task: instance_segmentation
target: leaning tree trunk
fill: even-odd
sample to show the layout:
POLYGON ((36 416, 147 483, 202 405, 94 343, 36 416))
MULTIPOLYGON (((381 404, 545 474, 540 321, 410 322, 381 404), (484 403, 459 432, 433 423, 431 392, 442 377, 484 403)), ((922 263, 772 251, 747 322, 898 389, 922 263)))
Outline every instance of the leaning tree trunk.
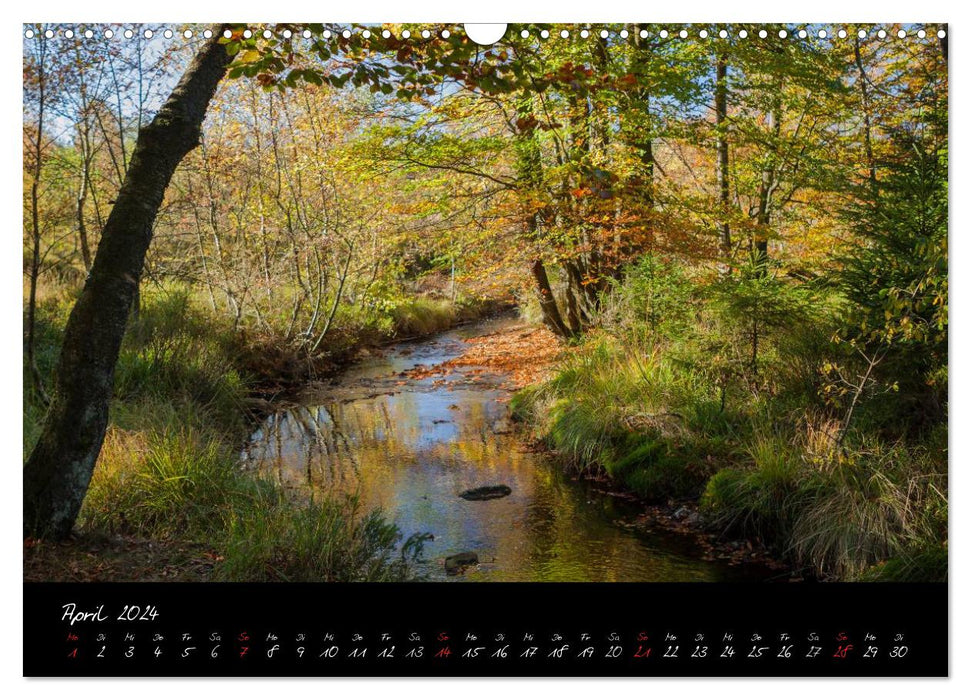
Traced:
POLYGON ((128 172, 106 223, 87 282, 68 319, 56 372, 53 396, 40 437, 24 467, 24 532, 33 536, 63 537, 69 535, 80 509, 105 436, 115 368, 132 303, 136 295, 156 216, 173 172, 184 156, 198 144, 205 112, 232 59, 219 41, 221 27, 199 52, 155 118, 139 132, 128 172))
POLYGON ((542 260, 537 258, 531 266, 531 272, 534 278, 536 288, 544 323, 557 335, 563 338, 572 338, 574 334, 564 321, 560 312, 550 284, 546 270, 542 260))

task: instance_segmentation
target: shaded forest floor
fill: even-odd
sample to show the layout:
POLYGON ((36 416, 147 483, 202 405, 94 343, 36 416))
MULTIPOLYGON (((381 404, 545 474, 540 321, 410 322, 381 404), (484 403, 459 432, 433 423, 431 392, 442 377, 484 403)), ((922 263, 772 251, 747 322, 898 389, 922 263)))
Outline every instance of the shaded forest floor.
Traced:
POLYGON ((111 535, 94 532, 83 532, 61 542, 48 542, 27 538, 24 543, 23 560, 25 582, 84 582, 107 581, 142 582, 195 582, 209 580, 215 565, 223 558, 213 549, 202 544, 169 540, 147 539, 133 536, 111 535))

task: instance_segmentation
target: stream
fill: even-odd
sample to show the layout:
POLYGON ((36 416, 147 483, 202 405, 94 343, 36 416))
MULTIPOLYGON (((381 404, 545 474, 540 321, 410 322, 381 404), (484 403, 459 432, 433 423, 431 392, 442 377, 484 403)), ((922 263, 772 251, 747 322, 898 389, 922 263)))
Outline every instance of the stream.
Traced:
POLYGON ((463 366, 447 374, 414 379, 403 373, 421 365, 430 367, 462 355, 464 339, 512 327, 520 322, 511 317, 500 317, 445 332, 427 339, 396 344, 374 351, 327 384, 305 393, 297 405, 268 416, 252 436, 242 456, 247 466, 299 493, 357 493, 366 509, 379 507, 408 536, 419 531, 433 533, 418 564, 420 574, 431 580, 498 581, 634 581, 653 582, 762 580, 767 576, 765 569, 704 560, 704 553, 692 538, 672 533, 646 532, 628 525, 639 514, 635 503, 597 490, 593 484, 567 477, 547 455, 531 451, 515 433, 508 414, 511 391, 503 386, 503 377, 488 374, 481 368, 463 366), (512 488, 508 497, 468 502, 457 495, 466 490, 500 483, 512 488), (458 575, 446 574, 443 559, 459 552, 475 552, 481 562, 458 575))

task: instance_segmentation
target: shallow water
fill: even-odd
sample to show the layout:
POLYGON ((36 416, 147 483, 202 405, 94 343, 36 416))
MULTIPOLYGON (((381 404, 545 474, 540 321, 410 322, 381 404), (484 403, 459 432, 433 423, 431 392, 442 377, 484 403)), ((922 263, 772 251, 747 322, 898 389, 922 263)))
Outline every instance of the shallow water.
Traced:
POLYGON ((400 374, 419 365, 432 366, 461 355, 465 338, 517 324, 513 318, 500 318, 438 335, 430 339, 391 346, 352 367, 327 386, 304 397, 301 406, 270 415, 252 437, 243 457, 251 467, 297 491, 359 493, 365 508, 380 507, 405 533, 430 532, 435 539, 426 543, 420 569, 430 579, 501 581, 709 581, 760 580, 765 570, 704 561, 694 542, 678 535, 639 532, 626 525, 637 513, 629 502, 568 478, 544 455, 529 451, 510 428, 508 403, 511 392, 502 386, 502 378, 483 374, 481 368, 463 368, 444 376, 413 379, 400 374), (447 576, 442 562, 446 555, 474 550, 482 563, 458 576, 447 576), (465 501, 457 495, 468 488, 505 483, 513 490, 510 496, 486 501, 465 501))

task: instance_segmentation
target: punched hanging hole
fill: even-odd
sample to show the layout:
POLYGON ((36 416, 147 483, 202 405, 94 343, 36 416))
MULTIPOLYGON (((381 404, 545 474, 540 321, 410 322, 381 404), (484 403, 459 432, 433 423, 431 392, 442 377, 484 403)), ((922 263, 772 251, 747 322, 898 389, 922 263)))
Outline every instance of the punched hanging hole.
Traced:
POLYGON ((30 39, 34 37, 34 31, 30 29, 27 29, 24 33, 25 38, 30 39))
POLYGON ((163 33, 164 38, 169 39, 171 39, 174 35, 171 29, 166 29, 163 33))
POLYGON ((449 38, 450 34, 451 35, 449 30, 444 28, 441 32, 441 37, 445 39, 449 38))
POLYGON ((540 37, 543 39, 548 39, 550 35, 549 31, 545 29, 543 29, 540 33, 540 37))
POLYGON ((213 33, 210 29, 206 29, 203 33, 203 38, 208 39, 212 38, 213 34, 213 33))
POLYGON ((384 29, 382 32, 382 38, 387 39, 391 37, 391 33, 389 29, 384 29))
POLYGON ((624 39, 628 38, 629 34, 628 30, 624 29, 620 31, 620 37, 624 39))
POLYGON ((507 24, 490 24, 466 23, 464 26, 466 34, 471 40, 480 45, 486 46, 494 44, 502 38, 506 31, 507 24))
POLYGON ((600 38, 605 39, 609 37, 609 34, 608 30, 604 29, 600 31, 600 38))

